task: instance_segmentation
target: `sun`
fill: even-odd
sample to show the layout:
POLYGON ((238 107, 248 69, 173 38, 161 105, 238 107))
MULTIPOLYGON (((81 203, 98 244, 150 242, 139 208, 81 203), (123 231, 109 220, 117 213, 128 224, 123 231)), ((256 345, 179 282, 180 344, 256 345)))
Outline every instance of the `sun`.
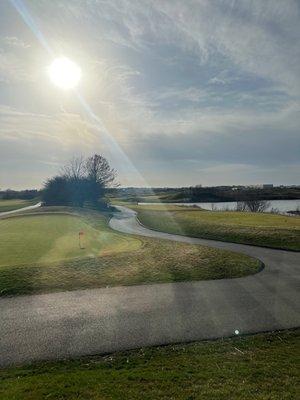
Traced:
POLYGON ((54 59, 48 69, 48 73, 51 80, 54 84, 62 89, 66 90, 75 88, 79 82, 81 77, 81 70, 79 66, 74 62, 66 57, 61 57, 54 59))

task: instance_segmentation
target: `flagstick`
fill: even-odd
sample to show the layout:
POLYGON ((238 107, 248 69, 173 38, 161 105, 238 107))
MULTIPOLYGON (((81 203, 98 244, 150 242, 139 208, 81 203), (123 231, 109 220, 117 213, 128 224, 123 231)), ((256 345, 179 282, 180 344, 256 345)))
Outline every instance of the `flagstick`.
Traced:
POLYGON ((84 249, 84 246, 83 248, 81 242, 81 238, 84 234, 84 232, 83 231, 80 231, 78 236, 79 240, 79 247, 80 249, 84 249))

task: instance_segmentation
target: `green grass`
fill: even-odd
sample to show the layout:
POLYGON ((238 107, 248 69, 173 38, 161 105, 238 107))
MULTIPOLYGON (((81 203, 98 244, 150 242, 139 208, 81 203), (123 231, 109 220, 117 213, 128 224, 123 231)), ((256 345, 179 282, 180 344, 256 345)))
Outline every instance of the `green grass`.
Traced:
POLYGON ((130 207, 138 211, 139 220, 145 225, 156 230, 202 238, 212 239, 270 247, 291 250, 300 250, 300 217, 295 217, 262 213, 233 212, 231 211, 224 212, 220 211, 215 212, 180 207, 172 205, 165 205, 137 206, 131 205, 130 207))
POLYGON ((192 280, 215 279, 240 277, 258 272, 260 268, 260 262, 245 255, 207 247, 141 237, 117 233, 109 228, 105 217, 96 211, 81 211, 63 208, 44 208, 31 214, 0 219, 0 295, 27 294, 97 287, 192 280), (84 231, 83 251, 78 247, 78 233, 80 229, 84 231), (40 213, 44 209, 48 214, 40 213), (66 210, 74 214, 65 214, 66 210))
POLYGON ((6 212, 18 209, 32 205, 36 204, 39 200, 38 199, 26 200, 17 199, 7 200, 0 199, 0 213, 2 212, 6 212))
POLYGON ((0 371, 0 396, 2 400, 36 400, 41 399, 88 400, 111 400, 115 399, 146 400, 167 400, 171 399, 182 400, 247 400, 291 400, 299 398, 299 331, 286 331, 270 334, 261 334, 250 336, 216 341, 148 348, 114 354, 104 357, 97 356, 68 361, 43 363, 4 370, 0 371))
POLYGON ((121 252, 125 250, 129 251, 133 251, 139 248, 141 244, 139 240, 115 233, 106 228, 105 218, 99 216, 97 225, 93 226, 87 218, 74 215, 50 214, 41 215, 37 213, 34 215, 29 215, 17 217, 12 217, 0 220, 0 268, 6 266, 38 263, 41 264, 46 264, 57 261, 87 257, 97 257, 105 254, 121 252), (79 231, 85 232, 81 241, 83 249, 79 248, 79 231))

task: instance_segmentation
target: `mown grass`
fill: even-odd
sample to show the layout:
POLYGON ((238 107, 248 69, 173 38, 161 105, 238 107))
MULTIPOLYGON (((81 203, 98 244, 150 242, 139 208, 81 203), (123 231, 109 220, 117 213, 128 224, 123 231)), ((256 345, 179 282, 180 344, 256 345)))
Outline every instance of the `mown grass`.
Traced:
POLYGON ((60 214, 43 214, 37 213, 20 216, 15 216, 0 220, 0 268, 6 266, 28 264, 45 264, 57 261, 87 257, 95 257, 111 253, 121 252, 125 250, 129 251, 133 251, 137 249, 141 246, 141 242, 137 239, 129 237, 113 232, 106 228, 105 218, 97 215, 97 224, 92 224, 84 215, 60 214), (79 231, 84 233, 81 239, 81 249, 79 245, 79 231))
POLYGON ((210 279, 232 278, 244 276, 258 272, 261 266, 259 261, 244 255, 208 247, 140 237, 116 233, 108 227, 106 217, 95 211, 82 211, 78 215, 78 210, 53 208, 45 209, 49 214, 42 214, 40 209, 33 215, 13 217, 0 220, 0 295, 26 294, 109 286, 210 279), (84 230, 84 250, 78 247, 78 234, 79 230, 84 230), (65 215, 66 211, 74 213, 65 215))
POLYGON ((17 199, 7 200, 0 199, 0 213, 2 212, 6 212, 18 209, 32 205, 36 204, 39 200, 38 199, 26 200, 17 199))
POLYGON ((35 400, 39 399, 96 400, 128 399, 133 400, 147 399, 152 400, 159 399, 194 400, 198 399, 215 400, 272 400, 297 400, 299 393, 299 330, 234 338, 209 342, 202 342, 183 345, 171 345, 163 347, 155 347, 113 354, 105 357, 95 356, 69 361, 42 363, 28 366, 8 369, 0 371, 0 397, 4 400, 35 400))
POLYGON ((262 246, 291 250, 300 250, 300 218, 288 216, 260 213, 235 212, 231 211, 224 212, 220 211, 209 211, 190 209, 188 207, 179 209, 173 205, 169 206, 165 205, 137 206, 129 206, 137 211, 139 219, 142 223, 150 228, 171 233, 180 234, 196 237, 262 246))

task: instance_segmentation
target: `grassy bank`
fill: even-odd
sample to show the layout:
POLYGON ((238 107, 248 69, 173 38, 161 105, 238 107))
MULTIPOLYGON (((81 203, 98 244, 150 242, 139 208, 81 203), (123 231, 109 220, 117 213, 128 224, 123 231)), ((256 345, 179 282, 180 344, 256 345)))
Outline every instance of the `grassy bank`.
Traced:
POLYGON ((171 205, 167 205, 135 206, 129 206, 135 209, 138 213, 139 220, 145 225, 153 229, 179 234, 203 238, 212 239, 263 246, 292 250, 300 250, 300 218, 266 213, 228 212, 216 211, 218 212, 198 210, 171 205))
POLYGON ((40 209, 33 214, 0 219, 0 294, 5 295, 26 294, 109 286, 210 279, 233 278, 255 273, 260 269, 260 263, 252 258, 239 254, 196 245, 138 237, 117 233, 108 227, 106 217, 95 211, 81 211, 62 208, 46 208, 47 214, 42 214, 40 209), (78 238, 79 230, 84 232, 83 249, 79 249, 78 238), (67 211, 73 213, 72 215, 61 213, 67 211))
POLYGON ((185 400, 190 399, 223 400, 268 400, 297 399, 299 376, 299 331, 287 331, 271 334, 261 334, 252 336, 207 342, 142 349, 134 351, 119 353, 104 357, 87 357, 79 360, 38 364, 25 367, 13 368, 0 371, 0 396, 2 400, 73 399, 90 399, 94 400, 123 399, 137 400, 144 399, 172 399, 185 400))
POLYGON ((17 199, 7 200, 0 199, 0 213, 2 212, 6 212, 18 209, 32 205, 36 204, 39 200, 38 199, 26 200, 17 199))

